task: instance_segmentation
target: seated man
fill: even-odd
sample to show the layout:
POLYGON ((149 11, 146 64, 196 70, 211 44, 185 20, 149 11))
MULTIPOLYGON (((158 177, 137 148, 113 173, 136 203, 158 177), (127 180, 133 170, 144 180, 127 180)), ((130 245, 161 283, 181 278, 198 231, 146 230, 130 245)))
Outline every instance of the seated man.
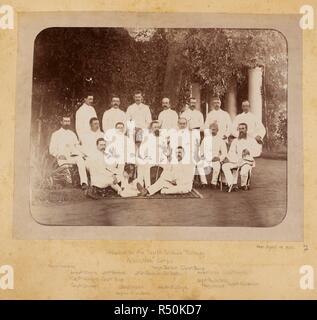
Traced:
POLYGON ((191 191, 192 189, 194 174, 194 166, 191 164, 183 164, 182 161, 184 157, 184 147, 178 147, 176 151, 176 155, 178 162, 174 164, 170 164, 165 167, 163 172, 159 179, 152 185, 146 189, 141 192, 141 195, 153 195, 159 191, 163 194, 174 194, 187 193, 191 191))
POLYGON ((105 157, 106 163, 109 169, 110 169, 117 174, 117 178, 122 178, 124 170, 125 163, 135 163, 135 157, 136 149, 133 137, 127 137, 124 133, 124 123, 120 122, 117 122, 114 129, 109 129, 105 135, 106 144, 105 157))
POLYGON ((257 157, 261 155, 261 150, 258 144, 255 139, 247 136, 247 124, 241 122, 238 127, 239 133, 239 137, 233 140, 228 153, 228 158, 224 159, 222 167, 222 170, 225 176, 229 189, 234 191, 238 191, 238 187, 236 186, 238 178, 238 174, 236 174, 234 178, 231 169, 236 169, 240 170, 241 180, 241 190, 248 191, 247 181, 249 173, 251 168, 255 166, 255 162, 253 157, 257 157))
POLYGON ((102 138, 104 135, 102 131, 100 129, 100 124, 98 118, 94 117, 92 118, 91 118, 89 122, 90 126, 90 131, 83 135, 82 134, 82 139, 81 144, 82 142, 82 148, 83 152, 88 156, 86 157, 92 157, 97 151, 96 143, 97 139, 102 138))
POLYGON ((153 120, 150 126, 150 130, 148 134, 144 136, 144 139, 141 144, 139 149, 138 158, 138 181, 142 186, 149 187, 151 184, 150 173, 151 167, 156 166, 160 166, 163 168, 168 162, 168 147, 167 140, 166 136, 161 134, 163 133, 160 131, 159 122, 153 120))
POLYGON ((71 120, 69 116, 63 116, 61 123, 61 128, 53 133, 51 137, 49 148, 49 153, 56 158, 59 166, 66 164, 76 164, 78 168, 80 178, 80 182, 83 190, 86 190, 88 186, 87 183, 87 176, 84 158, 85 156, 81 151, 79 146, 79 142, 77 138, 75 133, 70 129, 71 120))
POLYGON ((98 198, 97 192, 98 194, 98 189, 104 189, 109 186, 120 194, 121 190, 120 186, 118 184, 118 180, 115 173, 106 165, 105 158, 106 141, 102 138, 99 138, 96 143, 98 152, 92 157, 87 160, 87 165, 89 169, 90 173, 91 179, 92 192, 87 195, 92 196, 94 199, 96 195, 98 198))
POLYGON ((175 151, 179 145, 184 148, 184 153, 185 159, 183 159, 183 163, 185 161, 188 163, 196 163, 198 159, 199 154, 200 138, 199 130, 194 129, 190 131, 188 128, 188 123, 186 118, 179 117, 178 122, 178 128, 175 130, 169 130, 169 147, 172 151, 171 157, 171 161, 177 163, 176 153, 175 151))
POLYGON ((205 174, 206 168, 210 173, 213 168, 211 184, 212 189, 216 189, 221 168, 221 163, 227 156, 227 148, 225 143, 223 139, 218 136, 218 132, 219 128, 217 122, 215 122, 210 125, 210 134, 205 136, 202 142, 200 149, 200 156, 201 160, 197 165, 197 167, 203 187, 207 185, 207 180, 205 174))

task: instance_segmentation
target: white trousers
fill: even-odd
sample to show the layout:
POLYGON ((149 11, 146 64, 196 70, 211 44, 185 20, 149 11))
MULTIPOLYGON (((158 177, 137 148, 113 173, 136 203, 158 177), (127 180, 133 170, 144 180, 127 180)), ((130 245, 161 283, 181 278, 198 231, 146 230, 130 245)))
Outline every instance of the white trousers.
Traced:
POLYGON ((151 196, 161 190, 162 195, 163 194, 172 194, 187 193, 191 191, 192 189, 192 184, 176 185, 174 185, 170 182, 172 179, 169 174, 163 171, 162 175, 161 176, 154 184, 147 188, 148 191, 151 196))
POLYGON ((107 173, 103 174, 99 174, 98 177, 91 177, 92 179, 92 186, 94 186, 102 189, 110 186, 113 189, 119 193, 121 192, 121 189, 119 185, 118 184, 114 184, 112 175, 107 173))
MULTIPOLYGON (((137 176, 137 180, 140 184, 146 188, 148 188, 151 184, 151 168, 158 165, 156 165, 154 164, 146 164, 142 165, 138 165, 137 176)), ((162 167, 164 171, 164 169, 165 165, 163 164, 158 166, 162 167)))
POLYGON ((76 164, 78 168, 80 178, 80 182, 81 184, 85 183, 88 184, 88 182, 86 168, 85 162, 81 156, 72 156, 74 157, 69 157, 65 160, 58 160, 58 165, 61 166, 65 164, 76 164))
MULTIPOLYGON (((233 177, 232 170, 233 169, 237 169, 238 167, 238 163, 230 163, 230 162, 222 165, 222 170, 225 176, 225 177, 229 187, 230 186, 233 184, 237 184, 238 179, 238 175, 236 173, 233 177)), ((248 164, 244 164, 241 168, 240 170, 241 182, 241 186, 245 186, 247 183, 249 173, 252 167, 252 166, 248 164)))
POLYGON ((209 166, 197 165, 197 169, 200 176, 201 182, 203 184, 207 184, 207 181, 205 173, 205 168, 207 168, 209 170, 213 169, 212 176, 211 184, 216 185, 217 185, 220 172, 221 168, 221 165, 219 161, 215 162, 211 162, 210 161, 209 166))

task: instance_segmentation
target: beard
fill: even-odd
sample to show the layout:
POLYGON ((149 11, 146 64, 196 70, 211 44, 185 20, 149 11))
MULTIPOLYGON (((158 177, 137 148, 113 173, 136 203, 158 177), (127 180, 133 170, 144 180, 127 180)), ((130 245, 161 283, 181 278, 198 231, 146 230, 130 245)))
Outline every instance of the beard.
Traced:
POLYGON ((159 130, 155 130, 154 133, 155 136, 158 137, 160 133, 160 131, 159 130))
POLYGON ((62 125, 62 127, 65 131, 66 130, 70 129, 70 125, 62 125))
POLYGON ((240 132, 239 135, 239 139, 245 139, 247 136, 247 134, 243 132, 240 132))

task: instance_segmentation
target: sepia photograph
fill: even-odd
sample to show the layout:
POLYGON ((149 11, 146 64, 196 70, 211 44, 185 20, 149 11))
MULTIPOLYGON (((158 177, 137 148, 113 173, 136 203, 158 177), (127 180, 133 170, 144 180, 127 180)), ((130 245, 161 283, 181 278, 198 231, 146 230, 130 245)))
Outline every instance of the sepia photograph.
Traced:
POLYGON ((0 128, 3 132, 0 147, 4 152, 1 158, 1 200, 0 297, 16 299, 111 300, 109 312, 113 316, 132 315, 150 318, 157 315, 211 314, 201 301, 233 299, 243 300, 299 298, 314 299, 314 264, 316 260, 314 174, 315 153, 314 149, 315 99, 313 66, 316 59, 315 31, 311 31, 311 6, 302 7, 276 2, 251 4, 252 1, 212 3, 200 1, 186 5, 187 0, 179 0, 154 6, 150 1, 131 1, 131 5, 90 0, 86 3, 77 2, 59 4, 40 2, 10 7, 13 29, 0 30, 2 49, 0 55, 4 72, 0 72, 3 109, 0 128), (143 306, 142 301, 159 301, 160 308, 143 306))
POLYGON ((275 29, 211 28, 140 28, 96 27, 53 27, 42 30, 34 40, 33 58, 30 157, 30 208, 33 219, 39 224, 49 226, 145 226, 236 227, 273 227, 279 225, 287 215, 288 67, 288 43, 283 34, 275 29))

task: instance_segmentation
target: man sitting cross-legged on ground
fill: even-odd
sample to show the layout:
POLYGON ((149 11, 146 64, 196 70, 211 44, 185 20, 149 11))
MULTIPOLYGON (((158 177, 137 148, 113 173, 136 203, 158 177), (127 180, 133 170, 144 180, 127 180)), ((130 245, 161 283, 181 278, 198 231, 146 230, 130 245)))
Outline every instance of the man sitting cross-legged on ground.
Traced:
POLYGON ((247 181, 249 173, 251 168, 255 166, 255 162, 253 158, 260 156, 261 150, 258 144, 255 139, 247 136, 247 124, 241 122, 238 127, 239 134, 238 138, 233 140, 228 153, 228 158, 224 159, 222 167, 229 189, 228 190, 238 191, 237 182, 238 178, 238 174, 233 175, 231 170, 236 169, 240 170, 241 180, 241 190, 248 191, 247 181))
POLYGON ((89 169, 91 180, 91 187, 87 195, 95 199, 99 198, 98 193, 109 186, 120 194, 121 190, 120 186, 118 184, 118 180, 115 173, 107 166, 105 159, 106 142, 103 138, 99 138, 96 143, 98 151, 95 155, 87 160, 87 166, 89 169))
POLYGON ((192 189, 194 174, 194 167, 192 163, 187 163, 189 164, 182 163, 184 156, 184 147, 178 147, 176 151, 177 162, 168 164, 164 169, 162 173, 160 178, 152 185, 146 189, 142 191, 141 195, 153 195, 159 191, 163 194, 176 194, 187 193, 191 191, 192 189))
POLYGON ((76 135, 70 128, 71 120, 69 116, 63 116, 61 123, 61 128, 53 133, 51 137, 49 148, 49 153, 56 158, 59 166, 66 164, 76 164, 78 168, 80 178, 80 182, 83 190, 86 190, 88 186, 87 183, 87 176, 84 158, 85 156, 80 149, 79 142, 76 135))
POLYGON ((217 135, 219 130, 217 122, 215 122, 210 125, 210 134, 205 136, 201 144, 200 149, 200 157, 201 159, 197 165, 197 167, 203 187, 207 186, 207 181, 205 171, 209 172, 213 169, 212 173, 212 177, 211 184, 212 189, 216 189, 221 168, 221 163, 227 156, 227 148, 224 140, 217 135))

